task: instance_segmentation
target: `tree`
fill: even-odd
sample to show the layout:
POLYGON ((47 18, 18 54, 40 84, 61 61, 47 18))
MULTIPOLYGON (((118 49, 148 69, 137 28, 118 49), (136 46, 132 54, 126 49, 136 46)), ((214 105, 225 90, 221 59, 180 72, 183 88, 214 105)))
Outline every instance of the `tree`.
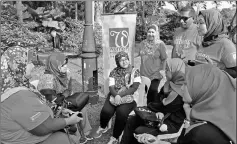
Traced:
POLYGON ((22 2, 23 1, 19 0, 17 1, 16 2, 17 14, 19 23, 23 23, 23 19, 22 10, 23 4, 22 6, 22 2))
POLYGON ((95 1, 95 10, 94 19, 96 23, 101 23, 101 14, 103 14, 103 1, 95 1))

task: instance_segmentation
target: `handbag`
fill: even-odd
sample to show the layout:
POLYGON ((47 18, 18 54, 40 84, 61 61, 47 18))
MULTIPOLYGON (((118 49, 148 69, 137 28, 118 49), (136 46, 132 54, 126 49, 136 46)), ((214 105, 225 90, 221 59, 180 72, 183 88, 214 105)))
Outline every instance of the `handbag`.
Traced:
POLYGON ((162 119, 158 119, 156 116, 156 113, 150 110, 148 107, 144 106, 143 107, 139 107, 135 108, 135 110, 134 111, 137 116, 141 119, 142 119, 145 125, 146 126, 150 128, 160 128, 160 125, 161 127, 164 121, 170 114, 171 113, 167 113, 162 119))

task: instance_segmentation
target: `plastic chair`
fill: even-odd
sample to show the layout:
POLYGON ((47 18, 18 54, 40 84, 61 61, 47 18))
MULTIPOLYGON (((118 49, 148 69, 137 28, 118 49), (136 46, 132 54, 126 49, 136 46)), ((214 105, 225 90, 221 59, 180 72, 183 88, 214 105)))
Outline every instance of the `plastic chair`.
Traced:
MULTIPOLYGON (((147 104, 147 95, 149 87, 150 87, 151 81, 148 77, 142 76, 141 77, 141 84, 140 84, 138 89, 139 97, 137 98, 135 98, 135 100, 137 104, 137 106, 146 106, 147 104)), ((110 129, 112 125, 112 117, 108 124, 108 128, 110 129)), ((135 114, 133 110, 129 115, 133 115, 135 114)))

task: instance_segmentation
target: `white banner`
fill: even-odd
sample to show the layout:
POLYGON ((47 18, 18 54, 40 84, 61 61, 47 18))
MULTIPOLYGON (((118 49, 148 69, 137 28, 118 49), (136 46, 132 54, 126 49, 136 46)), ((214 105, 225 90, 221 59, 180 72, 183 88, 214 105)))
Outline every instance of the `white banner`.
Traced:
POLYGON ((108 14, 110 15, 102 15, 102 37, 103 57, 103 61, 104 67, 103 65, 104 71, 104 89, 105 95, 107 95, 109 91, 108 86, 108 80, 109 74, 116 66, 115 59, 114 57, 118 52, 123 51, 127 52, 129 54, 129 58, 132 65, 133 65, 133 49, 135 40, 136 20, 137 15, 135 14, 117 14, 113 15, 108 14))

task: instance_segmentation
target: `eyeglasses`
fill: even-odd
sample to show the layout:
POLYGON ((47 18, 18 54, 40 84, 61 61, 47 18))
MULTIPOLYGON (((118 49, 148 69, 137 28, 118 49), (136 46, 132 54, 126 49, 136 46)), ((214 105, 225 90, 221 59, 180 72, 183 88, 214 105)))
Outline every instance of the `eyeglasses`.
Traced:
POLYGON ((180 20, 183 20, 185 22, 190 18, 192 17, 190 17, 180 16, 180 20))
POLYGON ((129 60, 126 58, 124 59, 122 59, 118 62, 124 62, 129 60))

